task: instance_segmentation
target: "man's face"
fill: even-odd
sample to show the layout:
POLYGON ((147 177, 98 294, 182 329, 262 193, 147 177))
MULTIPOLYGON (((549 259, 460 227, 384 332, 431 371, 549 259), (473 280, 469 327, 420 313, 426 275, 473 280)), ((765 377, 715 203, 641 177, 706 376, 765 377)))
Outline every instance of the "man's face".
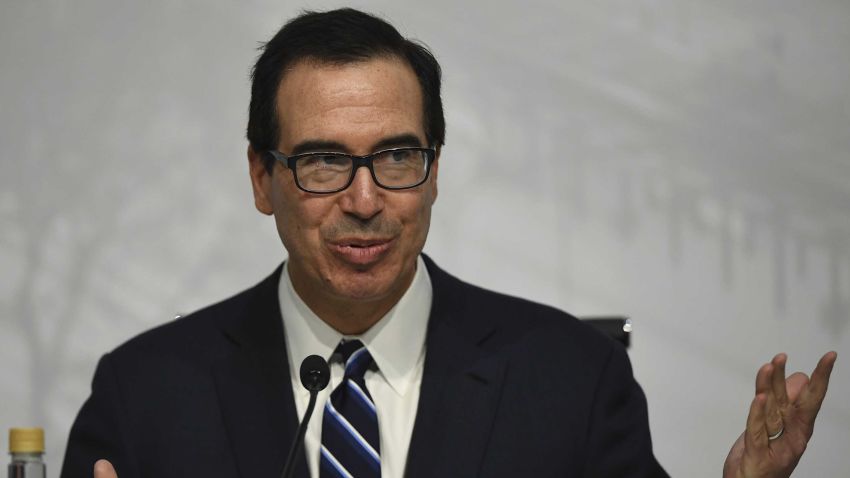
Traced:
MULTIPOLYGON (((264 213, 274 215, 280 236, 289 254, 289 270, 295 288, 309 305, 312 300, 355 301, 397 301, 412 281, 417 257, 425 242, 429 227, 431 207, 437 195, 437 162, 432 167, 429 178, 423 185, 407 190, 391 191, 376 186, 367 168, 359 168, 351 185, 341 192, 319 195, 297 189, 292 172, 276 163, 273 175, 269 175, 260 167, 257 152, 251 152, 251 172, 257 208, 264 213)), ((377 58, 342 66, 302 61, 286 71, 278 91, 277 108, 281 130, 279 150, 289 155, 307 152, 342 152, 357 155, 366 155, 382 149, 405 146, 426 146, 423 124, 422 93, 415 74, 407 64, 395 58, 377 58)))

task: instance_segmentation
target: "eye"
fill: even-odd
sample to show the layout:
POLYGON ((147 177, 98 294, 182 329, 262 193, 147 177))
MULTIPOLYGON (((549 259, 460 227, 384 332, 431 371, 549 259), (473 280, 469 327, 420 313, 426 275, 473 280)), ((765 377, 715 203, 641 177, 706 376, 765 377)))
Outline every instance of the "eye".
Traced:
POLYGON ((392 152, 391 157, 393 161, 398 162, 406 161, 410 160, 413 154, 412 150, 397 150, 392 152))
POLYGON ((320 155, 316 158, 316 162, 320 166, 325 166, 329 167, 336 166, 341 166, 345 164, 348 158, 338 155, 328 154, 326 155, 320 155))
POLYGON ((346 156, 334 154, 312 154, 299 159, 299 166, 308 170, 323 170, 327 169, 336 170, 348 168, 349 160, 346 156))

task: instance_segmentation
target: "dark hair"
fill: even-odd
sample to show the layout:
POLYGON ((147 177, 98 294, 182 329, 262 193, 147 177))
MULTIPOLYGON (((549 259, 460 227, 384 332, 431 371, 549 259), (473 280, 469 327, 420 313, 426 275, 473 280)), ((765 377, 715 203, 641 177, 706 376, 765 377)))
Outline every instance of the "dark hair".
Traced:
POLYGON ((272 39, 261 47, 262 52, 252 70, 252 82, 247 137, 253 149, 258 152, 276 149, 279 143, 280 129, 276 105, 277 92, 285 70, 296 62, 307 59, 333 64, 345 64, 359 62, 381 56, 394 56, 407 62, 415 73, 422 91, 423 101, 423 124, 428 146, 442 146, 445 139, 445 124, 440 93, 441 81, 441 70, 437 61, 426 47, 414 41, 404 38, 393 26, 381 19, 349 7, 325 12, 305 12, 285 24, 272 39))

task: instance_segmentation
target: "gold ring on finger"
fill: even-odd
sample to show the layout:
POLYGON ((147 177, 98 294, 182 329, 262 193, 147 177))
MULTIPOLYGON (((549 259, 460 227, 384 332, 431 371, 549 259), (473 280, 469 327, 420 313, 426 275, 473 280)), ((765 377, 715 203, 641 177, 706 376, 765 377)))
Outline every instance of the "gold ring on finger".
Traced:
POLYGON ((768 441, 773 441, 779 439, 784 433, 784 423, 777 432, 773 434, 768 436, 768 441))

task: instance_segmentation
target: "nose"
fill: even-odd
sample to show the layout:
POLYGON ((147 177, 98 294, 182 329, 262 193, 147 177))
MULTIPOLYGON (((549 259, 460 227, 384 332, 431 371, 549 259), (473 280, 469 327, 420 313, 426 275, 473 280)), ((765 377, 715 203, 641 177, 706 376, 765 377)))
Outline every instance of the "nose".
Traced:
POLYGON ((361 219, 367 220, 379 214, 384 209, 384 196, 383 191, 374 181, 367 167, 359 167, 351 184, 344 192, 340 202, 343 212, 353 215, 361 219))

